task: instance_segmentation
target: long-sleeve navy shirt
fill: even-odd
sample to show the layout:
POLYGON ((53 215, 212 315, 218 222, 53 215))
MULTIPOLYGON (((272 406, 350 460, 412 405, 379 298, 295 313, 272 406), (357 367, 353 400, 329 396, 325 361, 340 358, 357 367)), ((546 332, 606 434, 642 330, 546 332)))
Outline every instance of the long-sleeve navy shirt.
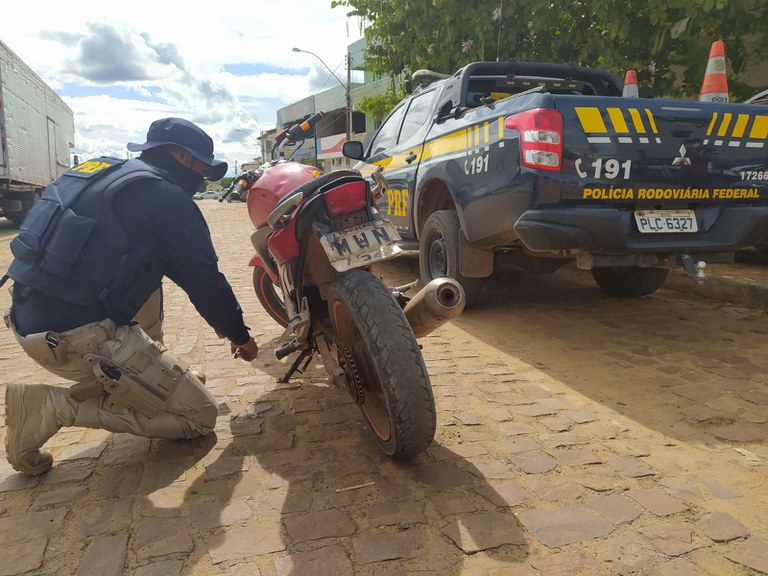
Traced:
MULTIPOLYGON (((242 311, 229 283, 218 268, 218 258, 212 243, 208 226, 196 203, 180 185, 170 179, 158 180, 145 179, 133 182, 117 193, 113 201, 113 212, 123 227, 128 241, 128 252, 151 238, 155 242, 165 276, 184 290, 199 313, 216 331, 236 344, 245 344, 250 337, 243 320, 242 311)), ((45 331, 63 331, 107 317, 106 310, 100 305, 86 307, 70 304, 34 291, 26 302, 14 304, 15 322, 23 334, 45 331)))

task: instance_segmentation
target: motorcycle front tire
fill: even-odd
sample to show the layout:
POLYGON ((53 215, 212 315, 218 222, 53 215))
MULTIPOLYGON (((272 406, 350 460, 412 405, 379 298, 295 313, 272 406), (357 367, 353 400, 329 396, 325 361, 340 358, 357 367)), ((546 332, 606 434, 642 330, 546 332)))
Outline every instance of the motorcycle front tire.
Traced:
POLYGON ((348 387, 355 398, 375 442, 387 456, 397 459, 411 458, 423 452, 433 440, 436 428, 436 414, 433 392, 420 347, 400 306, 388 288, 370 272, 363 270, 353 270, 335 279, 328 289, 328 306, 331 325, 342 345, 336 351, 346 377, 348 387))
POLYGON ((266 270, 260 266, 255 266, 253 274, 253 285, 257 298, 262 306, 272 319, 285 328, 289 322, 288 316, 285 305, 282 299, 282 293, 279 287, 275 285, 266 270))

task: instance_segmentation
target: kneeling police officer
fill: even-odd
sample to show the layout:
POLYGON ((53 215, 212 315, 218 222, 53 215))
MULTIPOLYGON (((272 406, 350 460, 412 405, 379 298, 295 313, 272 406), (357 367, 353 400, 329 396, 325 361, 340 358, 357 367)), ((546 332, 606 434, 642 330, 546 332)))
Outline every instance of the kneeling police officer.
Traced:
POLYGON ((213 140, 195 124, 180 118, 164 118, 151 123, 145 144, 128 143, 128 150, 142 153, 139 158, 126 161, 102 157, 75 166, 49 186, 30 211, 10 246, 14 257, 6 276, 13 279, 12 304, 4 319, 28 356, 52 373, 76 383, 70 387, 10 383, 6 387, 6 451, 9 462, 19 472, 34 475, 50 470, 54 458, 39 448, 62 427, 77 426, 129 433, 150 438, 189 439, 207 434, 214 428, 217 416, 216 401, 200 379, 162 346, 162 280, 165 276, 185 291, 193 305, 219 336, 229 339, 233 356, 250 362, 259 351, 244 322, 242 310, 226 278, 219 270, 208 227, 192 196, 206 178, 219 181, 227 171, 227 163, 214 158, 213 140))

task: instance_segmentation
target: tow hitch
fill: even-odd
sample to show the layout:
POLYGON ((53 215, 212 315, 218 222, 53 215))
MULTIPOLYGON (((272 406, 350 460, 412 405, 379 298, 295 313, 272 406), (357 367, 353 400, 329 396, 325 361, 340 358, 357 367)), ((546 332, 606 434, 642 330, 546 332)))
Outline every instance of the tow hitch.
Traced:
POLYGON ((697 279, 698 283, 703 283, 706 277, 705 273, 705 269, 707 265, 705 261, 700 261, 695 264, 690 256, 684 253, 680 258, 683 269, 688 276, 697 279))

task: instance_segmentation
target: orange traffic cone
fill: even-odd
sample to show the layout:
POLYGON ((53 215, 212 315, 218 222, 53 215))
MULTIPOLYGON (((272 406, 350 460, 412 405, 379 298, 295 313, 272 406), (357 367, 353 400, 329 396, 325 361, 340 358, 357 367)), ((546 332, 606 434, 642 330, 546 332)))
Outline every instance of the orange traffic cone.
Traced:
POLYGON ((725 103, 729 102, 724 49, 724 44, 721 39, 712 43, 703 83, 700 92, 699 101, 716 102, 720 102, 725 103))
POLYGON ((621 97, 632 97, 634 98, 639 97, 636 70, 627 70, 625 75, 623 92, 621 97))

